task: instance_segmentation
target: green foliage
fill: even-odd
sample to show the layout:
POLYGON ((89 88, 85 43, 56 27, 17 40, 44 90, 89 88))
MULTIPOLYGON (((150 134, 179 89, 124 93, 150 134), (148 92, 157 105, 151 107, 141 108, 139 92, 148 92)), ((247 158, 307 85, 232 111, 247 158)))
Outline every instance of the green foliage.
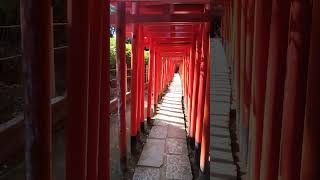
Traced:
MULTIPOLYGON (((111 69, 115 69, 116 67, 116 39, 115 37, 111 37, 110 40, 110 67, 111 69)), ((128 41, 127 39, 126 48, 126 62, 129 69, 131 66, 131 58, 132 46, 129 39, 128 41)), ((149 51, 144 51, 144 54, 145 64, 148 64, 149 58, 149 51)))

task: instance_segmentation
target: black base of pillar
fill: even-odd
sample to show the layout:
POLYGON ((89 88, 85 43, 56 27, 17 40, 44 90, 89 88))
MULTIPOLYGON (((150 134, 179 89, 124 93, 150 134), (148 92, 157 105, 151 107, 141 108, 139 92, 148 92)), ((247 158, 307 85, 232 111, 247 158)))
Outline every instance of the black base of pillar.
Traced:
POLYGON ((137 147, 137 136, 131 136, 131 152, 132 154, 136 154, 137 152, 136 145, 137 147))
POLYGON ((153 126, 153 119, 152 121, 151 117, 147 117, 147 125, 149 126, 153 126))
POLYGON ((145 123, 143 122, 140 123, 140 128, 142 133, 145 133, 145 123))
POLYGON ((192 150, 194 150, 195 146, 193 145, 195 145, 195 141, 194 138, 190 137, 188 137, 189 143, 192 150))
POLYGON ((121 157, 120 158, 120 168, 122 172, 126 172, 128 170, 127 161, 127 157, 125 156, 121 157))
POLYGON ((201 147, 201 143, 196 142, 195 144, 194 159, 194 164, 195 168, 199 169, 200 165, 200 159, 201 147))
POLYGON ((210 167, 209 162, 208 160, 205 164, 204 170, 202 171, 200 167, 199 176, 199 180, 209 180, 210 178, 210 167))

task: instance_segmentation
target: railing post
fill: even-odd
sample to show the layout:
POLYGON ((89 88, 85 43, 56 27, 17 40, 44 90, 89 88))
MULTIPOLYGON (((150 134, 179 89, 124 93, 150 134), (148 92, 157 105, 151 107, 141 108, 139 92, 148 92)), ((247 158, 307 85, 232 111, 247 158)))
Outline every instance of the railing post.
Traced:
POLYGON ((52 44, 53 31, 52 28, 52 10, 51 1, 47 0, 21 0, 21 25, 22 23, 21 29, 22 39, 21 43, 23 53, 22 62, 24 78, 24 87, 25 109, 24 113, 25 133, 25 151, 26 173, 26 180, 42 180, 44 179, 51 180, 52 170, 51 159, 52 153, 52 140, 51 97, 52 92, 50 78, 51 80, 52 60, 53 62, 52 51, 53 53, 52 44))

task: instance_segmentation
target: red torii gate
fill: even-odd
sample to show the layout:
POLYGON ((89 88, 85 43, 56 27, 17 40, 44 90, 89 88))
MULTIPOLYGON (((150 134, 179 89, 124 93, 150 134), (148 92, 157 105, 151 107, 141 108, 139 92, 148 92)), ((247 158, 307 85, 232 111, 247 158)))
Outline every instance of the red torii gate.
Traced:
MULTIPOLYGON (((111 0, 112 4, 116 6, 118 13, 109 13, 110 1, 97 1, 79 0, 77 1, 68 1, 68 33, 69 37, 67 83, 68 119, 66 125, 67 132, 66 179, 71 180, 104 180, 109 179, 109 48, 109 23, 117 26, 117 69, 118 105, 120 118, 119 143, 122 167, 126 167, 126 138, 125 113, 126 91, 125 41, 127 36, 133 38, 132 60, 133 70, 132 96, 131 137, 133 143, 139 128, 143 131, 144 113, 143 51, 144 47, 150 48, 150 54, 148 94, 148 108, 147 115, 150 124, 151 116, 151 95, 153 90, 155 109, 157 106, 158 98, 173 77, 176 64, 180 64, 181 74, 183 82, 184 94, 187 105, 190 124, 191 140, 196 142, 197 163, 200 159, 200 142, 204 143, 201 153, 201 163, 196 164, 200 169, 202 173, 208 173, 209 112, 208 94, 209 90, 208 61, 208 33, 210 17, 221 14, 221 12, 213 13, 213 1, 207 0, 187 0, 141 1, 111 0), (196 105, 205 104, 204 111, 196 105), (198 103, 195 97, 200 97, 198 103), (193 82, 197 82, 195 87, 193 82)), ((26 88, 26 93, 31 98, 26 100, 27 106, 26 117, 27 131, 31 133, 36 132, 27 143, 27 179, 45 180, 51 180, 52 169, 51 164, 51 136, 50 85, 47 80, 50 76, 50 65, 46 63, 40 63, 44 60, 52 61, 50 54, 52 50, 51 42, 52 34, 52 14, 51 0, 36 0, 28 1, 24 0, 21 5, 24 10, 22 16, 22 26, 24 57, 27 72, 26 81, 31 83, 26 88), (41 91, 43 96, 38 96, 41 91)))

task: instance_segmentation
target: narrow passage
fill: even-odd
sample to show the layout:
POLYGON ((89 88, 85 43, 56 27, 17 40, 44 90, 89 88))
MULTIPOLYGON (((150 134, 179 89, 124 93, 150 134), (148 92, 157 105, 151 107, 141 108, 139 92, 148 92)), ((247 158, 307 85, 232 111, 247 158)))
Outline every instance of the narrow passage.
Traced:
POLYGON ((158 106, 157 114, 154 118, 155 121, 141 155, 136 168, 133 179, 136 180, 150 179, 154 180, 175 179, 191 180, 192 178, 191 168, 189 159, 186 138, 186 134, 184 114, 182 104, 182 90, 180 76, 175 74, 173 81, 170 85, 167 92, 164 96, 161 103, 158 106))

